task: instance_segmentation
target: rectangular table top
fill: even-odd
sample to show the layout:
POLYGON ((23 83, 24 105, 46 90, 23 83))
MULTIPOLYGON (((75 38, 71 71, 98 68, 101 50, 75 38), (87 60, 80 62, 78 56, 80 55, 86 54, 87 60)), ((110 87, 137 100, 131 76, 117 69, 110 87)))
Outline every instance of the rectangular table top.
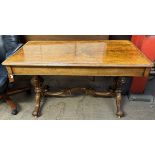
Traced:
POLYGON ((73 66, 102 67, 152 67, 152 63, 138 48, 134 46, 132 42, 125 40, 99 40, 97 41, 29 41, 22 47, 13 55, 3 62, 3 65, 10 66, 73 66))

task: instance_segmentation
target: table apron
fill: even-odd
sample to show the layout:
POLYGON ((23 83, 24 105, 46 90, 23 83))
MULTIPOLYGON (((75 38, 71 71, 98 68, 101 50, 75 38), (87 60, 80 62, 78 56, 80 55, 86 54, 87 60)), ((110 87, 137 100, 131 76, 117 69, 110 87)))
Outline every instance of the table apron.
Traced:
POLYGON ((7 66, 7 68, 9 75, 59 75, 78 76, 132 76, 147 77, 149 74, 150 68, 148 67, 52 67, 46 66, 48 67, 30 66, 7 66))

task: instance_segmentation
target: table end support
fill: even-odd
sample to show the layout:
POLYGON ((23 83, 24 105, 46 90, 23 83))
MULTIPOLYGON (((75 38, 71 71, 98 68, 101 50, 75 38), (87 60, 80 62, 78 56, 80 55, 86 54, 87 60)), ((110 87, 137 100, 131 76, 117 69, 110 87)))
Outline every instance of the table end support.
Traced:
POLYGON ((40 115, 40 107, 41 99, 43 95, 43 87, 42 89, 43 81, 44 81, 42 77, 38 76, 34 76, 31 81, 32 85, 34 86, 34 90, 36 95, 35 96, 35 106, 34 110, 32 114, 34 117, 39 117, 40 115))
POLYGON ((116 97, 116 114, 119 118, 124 116, 124 113, 122 109, 122 87, 125 83, 126 81, 124 77, 117 77, 116 80, 116 91, 115 89, 116 97))

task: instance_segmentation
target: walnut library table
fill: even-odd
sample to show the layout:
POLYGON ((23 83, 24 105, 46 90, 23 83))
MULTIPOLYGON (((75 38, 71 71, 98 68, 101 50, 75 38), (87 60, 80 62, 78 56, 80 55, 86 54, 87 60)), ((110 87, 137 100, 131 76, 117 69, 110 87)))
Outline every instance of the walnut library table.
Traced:
POLYGON ((70 96, 76 91, 81 91, 89 95, 98 96, 110 96, 116 97, 116 116, 122 117, 124 114, 121 107, 121 99, 122 87, 125 82, 125 77, 147 77, 151 68, 153 65, 151 61, 143 55, 143 53, 133 45, 130 41, 122 40, 99 40, 95 41, 90 40, 86 41, 29 41, 22 47, 13 55, 3 62, 3 65, 5 65, 8 71, 9 79, 10 83, 14 81, 14 75, 34 75, 31 82, 35 89, 36 96, 35 99, 35 107, 32 115, 38 117, 40 114, 40 101, 43 96, 70 96), (63 90, 59 92, 49 92, 47 87, 43 87, 43 80, 42 75, 56 75, 79 76, 111 76, 115 77, 115 82, 114 86, 110 91, 104 92, 96 92, 95 90, 83 88, 75 88, 63 90))

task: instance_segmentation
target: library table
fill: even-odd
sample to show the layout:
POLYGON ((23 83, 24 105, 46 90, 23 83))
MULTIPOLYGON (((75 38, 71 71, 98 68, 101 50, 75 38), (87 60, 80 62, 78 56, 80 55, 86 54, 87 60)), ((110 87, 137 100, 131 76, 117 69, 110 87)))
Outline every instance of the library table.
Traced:
POLYGON ((14 81, 14 75, 34 75, 31 82, 34 88, 36 94, 35 99, 35 107, 32 115, 38 117, 40 114, 40 104, 42 96, 53 96, 58 97, 72 96, 74 93, 79 91, 86 94, 96 96, 107 96, 116 98, 116 115, 121 118, 124 114, 121 104, 122 92, 122 87, 125 83, 125 77, 147 77, 151 68, 153 65, 151 61, 138 49, 130 41, 124 40, 99 40, 95 41, 90 40, 86 41, 29 41, 22 47, 13 55, 3 62, 3 65, 5 65, 8 71, 9 79, 10 83, 14 81), (94 90, 86 88, 77 88, 67 89, 57 92, 50 92, 47 87, 43 87, 43 80, 42 75, 46 75, 53 76, 53 75, 66 76, 113 76, 115 81, 113 85, 112 89, 106 92, 98 92, 94 90))

